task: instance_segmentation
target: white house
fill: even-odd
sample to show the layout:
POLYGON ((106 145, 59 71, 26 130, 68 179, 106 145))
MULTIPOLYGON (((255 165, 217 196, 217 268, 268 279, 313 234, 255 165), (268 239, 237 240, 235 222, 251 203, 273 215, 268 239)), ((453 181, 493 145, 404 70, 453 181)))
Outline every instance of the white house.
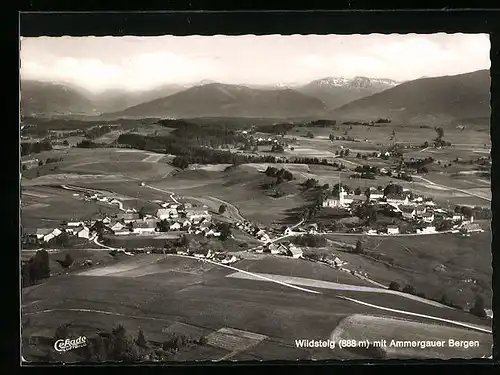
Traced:
POLYGON ((108 217, 106 217, 102 220, 103 224, 107 224, 111 223, 111 219, 108 217))
POLYGON ((60 229, 56 228, 50 233, 55 237, 57 237, 63 232, 60 229))
POLYGON ((67 225, 69 227, 78 227, 82 225, 83 223, 80 221, 77 221, 73 222, 68 222, 67 225))
POLYGON ((181 225, 180 223, 176 222, 174 223, 171 225, 170 225, 169 229, 172 230, 180 230, 182 226, 181 225))
POLYGON ((386 197, 387 202, 399 205, 408 205, 409 201, 408 196, 406 195, 392 194, 388 194, 386 197))
POLYGON ((44 228, 38 228, 36 232, 36 236, 38 240, 43 239, 46 235, 50 234, 53 230, 54 229, 44 228))
POLYGON ((121 213, 117 214, 117 220, 122 220, 126 223, 134 222, 134 221, 139 219, 139 215, 137 213, 131 212, 127 212, 125 213, 121 213))
POLYGON ((376 235, 377 233, 377 231, 373 229, 371 229, 367 231, 367 234, 370 235, 376 235))
POLYGON ((183 227, 186 228, 191 226, 191 222, 190 221, 186 219, 182 224, 183 227))
POLYGON ((154 233, 156 230, 156 225, 154 222, 148 221, 142 221, 140 222, 136 222, 133 227, 133 232, 136 234, 147 234, 154 233))
POLYGON ((434 220, 434 213, 430 212, 425 212, 425 213, 421 215, 423 221, 427 223, 432 223, 434 220))
POLYGON ((399 209, 401 212, 403 218, 408 219, 413 219, 416 215, 416 210, 414 207, 410 206, 400 206, 399 209))
POLYGON ((435 233, 436 231, 434 226, 428 226, 420 230, 420 233, 435 233))
POLYGON ((171 218, 176 218, 178 217, 178 213, 176 209, 172 208, 161 208, 163 209, 158 209, 155 216, 161 220, 163 220, 171 218))
POLYGON ((295 246, 290 246, 289 251, 291 253, 292 257, 298 259, 303 257, 303 253, 301 249, 295 246))
POLYGON ((119 236, 129 235, 133 233, 127 228, 125 227, 119 230, 114 231, 114 235, 119 236))
POLYGON ((88 228, 85 227, 78 231, 77 236, 78 238, 82 238, 89 239, 90 237, 90 232, 88 228))
POLYGON ((124 226, 121 222, 117 222, 113 224, 110 228, 113 232, 119 231, 123 229, 124 227, 125 229, 125 224, 124 226))
POLYGON ((454 221, 464 220, 463 219, 463 215, 458 213, 453 213, 452 217, 450 218, 454 221))
POLYGON ((198 220, 204 218, 210 219, 212 217, 211 216, 206 209, 199 210, 193 209, 191 209, 186 212, 186 218, 191 221, 198 219, 198 220))
POLYGON ((54 238, 56 237, 51 233, 48 234, 43 237, 43 241, 46 242, 48 242, 54 238))
POLYGON ((370 189, 369 198, 370 201, 376 201, 382 199, 384 195, 383 196, 383 192, 379 191, 374 189, 375 190, 370 189))
POLYGON ((399 228, 394 226, 388 226, 387 229, 387 233, 390 234, 399 234, 399 228))

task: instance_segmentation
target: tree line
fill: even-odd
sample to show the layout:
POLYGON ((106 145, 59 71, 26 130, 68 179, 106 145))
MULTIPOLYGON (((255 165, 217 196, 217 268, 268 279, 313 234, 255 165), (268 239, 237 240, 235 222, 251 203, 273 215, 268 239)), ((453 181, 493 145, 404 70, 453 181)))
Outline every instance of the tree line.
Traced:
POLYGON ((21 145, 21 156, 29 155, 30 154, 35 153, 39 153, 44 151, 48 151, 52 150, 52 146, 50 142, 48 141, 44 141, 40 142, 22 142, 21 145))

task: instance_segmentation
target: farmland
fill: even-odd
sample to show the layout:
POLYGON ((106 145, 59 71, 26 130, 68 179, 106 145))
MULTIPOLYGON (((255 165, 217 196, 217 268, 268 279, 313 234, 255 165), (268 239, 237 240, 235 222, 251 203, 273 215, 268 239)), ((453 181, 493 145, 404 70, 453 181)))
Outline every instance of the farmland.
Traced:
MULTIPOLYGON (((266 337, 261 344, 270 349, 266 354, 254 347, 248 352, 260 358, 286 359, 300 351, 294 346, 294 340, 298 337, 325 339, 329 337, 343 318, 360 312, 360 307, 354 303, 336 298, 334 294, 326 293, 322 296, 313 295, 267 282, 235 279, 225 277, 231 272, 190 259, 156 255, 144 255, 125 259, 118 263, 106 265, 91 272, 75 273, 54 277, 38 287, 23 290, 24 319, 30 318, 29 326, 23 332, 23 337, 50 337, 60 324, 67 322, 75 329, 90 337, 98 329, 109 329, 118 321, 131 331, 143 330, 147 339, 160 342, 168 329, 180 331, 194 335, 206 335, 226 327, 257 333, 266 337)), ((229 353, 209 345, 203 349, 204 359, 220 359, 229 353)), ((326 355, 321 349, 309 349, 301 352, 301 357, 305 359, 315 355, 326 355)), ((329 358, 347 358, 352 354, 335 351, 329 354, 329 358)), ((416 308, 413 303, 402 300, 398 304, 399 308, 416 308)), ((473 339, 478 335, 459 329, 461 337, 473 339)), ((377 315, 377 309, 361 308, 366 314, 377 315)), ((262 267, 273 267, 273 260, 265 260, 262 267)), ((377 304, 386 304, 385 298, 378 297, 377 304)), ((363 300, 367 297, 361 292, 355 298, 363 300)), ((401 334, 401 339, 411 339, 406 332, 401 334)), ((189 352, 176 359, 181 360, 189 357, 189 352)), ((489 354, 489 348, 483 348, 484 353, 489 354)), ((315 274, 304 269, 305 274, 315 274)), ((304 268, 312 263, 305 262, 304 268)), ((24 354, 29 357, 29 350, 24 354)))

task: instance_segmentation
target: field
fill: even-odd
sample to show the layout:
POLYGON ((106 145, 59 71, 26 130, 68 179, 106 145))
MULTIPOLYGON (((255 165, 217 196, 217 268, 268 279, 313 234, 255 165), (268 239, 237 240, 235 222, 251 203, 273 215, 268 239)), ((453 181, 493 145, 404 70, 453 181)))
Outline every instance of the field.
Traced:
MULTIPOLYGON (((361 307, 355 303, 337 298, 334 294, 313 295, 268 282, 226 278, 232 271, 204 264, 193 259, 145 254, 137 256, 84 273, 53 277, 41 285, 23 290, 23 320, 29 319, 29 324, 23 331, 23 338, 51 337, 58 325, 67 322, 80 329, 82 333, 91 336, 98 329, 109 329, 119 322, 132 332, 142 329, 148 340, 161 342, 168 328, 184 331, 194 335, 205 335, 216 332, 225 332, 231 329, 242 330, 255 337, 265 336, 264 340, 247 353, 263 359, 289 359, 293 355, 305 359, 314 356, 333 358, 349 358, 350 354, 337 350, 327 354, 321 349, 298 350, 293 343, 296 338, 325 339, 329 337, 343 318, 356 313, 377 314, 377 310, 369 307, 361 307), (259 349, 260 344, 269 349, 265 352, 259 349)), ((223 342, 213 346, 209 344, 202 350, 203 356, 195 359, 220 359, 231 351, 220 351, 223 342)), ((398 302, 401 309, 411 306, 405 299, 398 302)), ((469 331, 460 331, 461 337, 473 337, 469 331)), ((238 352, 237 347, 231 347, 234 354, 243 355, 245 350, 243 345, 243 352, 238 352)), ((410 339, 414 336, 406 331, 402 338, 410 339)), ((365 299, 365 293, 357 294, 357 299, 365 299)), ((187 352, 177 359, 182 360, 189 357, 187 352)), ((443 310, 440 314, 444 316, 449 313, 443 310)), ((44 350, 50 350, 51 345, 47 345, 44 350)), ((385 304, 385 298, 377 303, 385 304)))
MULTIPOLYGON (((422 292, 429 297, 439 299, 445 294, 449 300, 463 306, 470 304, 478 293, 484 296, 487 306, 491 305, 492 292, 491 243, 491 232, 486 231, 468 237, 464 237, 454 234, 443 234, 431 236, 401 237, 394 238, 372 237, 366 237, 365 249, 393 259, 393 266, 386 261, 340 251, 334 251, 342 260, 348 262, 350 268, 361 269, 369 274, 369 278, 388 286, 391 281, 396 281, 402 286, 409 284, 414 286, 418 292, 422 292)), ((332 236, 327 237, 335 241, 354 244, 359 237, 355 236, 332 236)), ((481 224, 486 229, 487 225, 481 224)))

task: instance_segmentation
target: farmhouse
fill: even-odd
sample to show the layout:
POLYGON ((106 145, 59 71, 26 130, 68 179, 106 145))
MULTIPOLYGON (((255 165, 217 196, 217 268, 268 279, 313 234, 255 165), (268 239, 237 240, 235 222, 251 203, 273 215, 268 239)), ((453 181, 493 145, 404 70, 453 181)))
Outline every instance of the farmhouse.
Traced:
POLYGON ((405 194, 388 194, 386 197, 386 201, 389 203, 391 203, 399 205, 408 205, 409 201, 408 196, 405 194))
POLYGON ((191 226, 191 222, 190 221, 186 219, 182 224, 182 227, 187 228, 191 226))
POLYGON ((90 230, 87 228, 85 227, 81 229, 81 230, 77 232, 77 236, 78 238, 82 238, 89 239, 90 237, 90 230))
POLYGON ((60 229, 56 228, 50 233, 55 237, 57 237, 63 232, 60 229))
POLYGON ((117 222, 113 224, 110 227, 110 229, 114 232, 122 230, 124 227, 125 229, 125 224, 124 226, 121 222, 117 222))
POLYGON ((453 212, 453 216, 452 214, 451 220, 456 221, 464 220, 462 219, 464 218, 462 214, 454 213, 453 212))
POLYGON ((67 223, 67 227, 78 227, 82 225, 83 223, 80 221, 77 221, 73 222, 69 222, 67 223))
POLYGON ((161 208, 163 209, 158 209, 156 213, 156 217, 161 220, 163 220, 171 218, 176 218, 178 217, 178 213, 176 209, 174 208, 161 208))
POLYGON ((399 209, 401 212, 403 218, 408 219, 412 219, 415 217, 416 213, 416 209, 412 206, 402 205, 404 206, 400 206, 399 209))
POLYGON ((111 219, 108 217, 106 217, 102 220, 103 224, 109 224, 111 223, 111 219))
POLYGON ((43 237, 43 241, 46 242, 48 242, 54 238, 56 237, 51 233, 48 234, 43 237))
POLYGON ((148 221, 141 221, 134 223, 133 233, 140 234, 154 233, 156 230, 156 224, 152 222, 148 221))
POLYGON ((123 220, 126 223, 134 222, 135 220, 139 219, 139 214, 137 213, 132 212, 128 212, 126 213, 121 213, 117 214, 116 218, 119 220, 123 220))
POLYGON ((174 223, 171 225, 170 225, 169 229, 172 230, 180 230, 182 226, 180 223, 176 222, 174 223))
POLYGON ((427 223, 432 223, 434 220, 434 213, 430 212, 426 212, 421 215, 422 221, 426 222, 427 223))
POLYGON ((289 249, 289 255, 290 253, 292 257, 298 259, 303 257, 303 253, 301 249, 297 247, 292 245, 289 249))
POLYGON ((370 201, 376 201, 383 198, 383 192, 379 191, 376 189, 372 187, 369 190, 369 197, 370 201))
POLYGON ((436 232, 435 227, 433 226, 428 226, 426 227, 425 227, 421 229, 417 229, 417 233, 432 233, 436 232))
POLYGON ((469 222, 462 225, 460 228, 461 231, 466 233, 483 232, 485 231, 476 223, 469 222))
POLYGON ((211 216, 206 209, 190 209, 186 211, 186 216, 188 220, 192 221, 196 219, 209 219, 212 217, 211 216))
POLYGON ((395 226, 388 226, 387 229, 387 234, 399 234, 399 228, 395 226))
POLYGON ((44 238, 46 235, 50 234, 53 230, 54 229, 46 228, 38 228, 36 232, 36 236, 39 240, 44 238))

